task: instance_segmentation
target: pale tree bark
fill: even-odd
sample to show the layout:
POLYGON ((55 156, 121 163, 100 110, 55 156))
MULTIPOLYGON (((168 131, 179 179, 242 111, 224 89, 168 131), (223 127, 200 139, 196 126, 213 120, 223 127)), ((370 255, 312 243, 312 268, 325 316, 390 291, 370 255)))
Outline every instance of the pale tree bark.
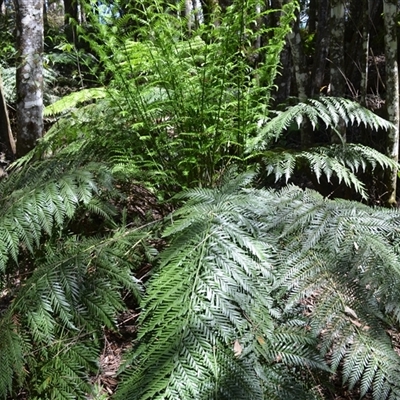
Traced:
POLYGON ((31 150, 35 146, 36 142, 43 134, 43 62, 42 58, 43 54, 43 0, 16 0, 17 44, 18 53, 17 72, 17 130, 16 134, 17 138, 17 157, 21 157, 31 150))
POLYGON ((185 16, 187 19, 187 23, 189 34, 194 29, 198 27, 202 24, 203 24, 204 20, 202 5, 201 6, 200 0, 185 0, 185 16))
POLYGON ((296 83, 298 92, 298 96, 300 101, 304 101, 308 96, 307 90, 309 86, 309 78, 306 58, 304 53, 302 39, 300 34, 299 17, 299 13, 298 13, 292 29, 291 33, 288 34, 288 38, 291 50, 293 60, 293 64, 295 72, 296 83))
MULTIPOLYGON (((387 155, 393 160, 398 162, 399 132, 399 78, 397 52, 398 41, 397 36, 397 0, 384 0, 383 13, 386 32, 385 33, 385 51, 386 73, 386 106, 388 118, 394 125, 392 129, 388 131, 387 140, 387 155)), ((389 207, 396 205, 397 169, 387 172, 385 179, 386 188, 387 190, 386 203, 389 207)))
MULTIPOLYGON (((345 0, 331 0, 331 29, 330 52, 330 95, 342 97, 344 93, 345 82, 344 77, 344 38, 345 22, 344 18, 345 14, 345 10, 343 2, 345 0)), ((340 122, 336 129, 331 129, 331 143, 341 143, 346 141, 346 129, 344 123, 340 122)))

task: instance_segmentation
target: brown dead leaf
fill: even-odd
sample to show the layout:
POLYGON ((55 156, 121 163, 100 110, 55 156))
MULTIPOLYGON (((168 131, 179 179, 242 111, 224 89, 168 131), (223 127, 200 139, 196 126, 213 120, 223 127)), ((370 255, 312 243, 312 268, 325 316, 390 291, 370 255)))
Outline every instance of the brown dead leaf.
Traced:
POLYGON ((234 343, 234 353, 235 357, 239 357, 241 354, 243 349, 238 339, 236 339, 234 343))

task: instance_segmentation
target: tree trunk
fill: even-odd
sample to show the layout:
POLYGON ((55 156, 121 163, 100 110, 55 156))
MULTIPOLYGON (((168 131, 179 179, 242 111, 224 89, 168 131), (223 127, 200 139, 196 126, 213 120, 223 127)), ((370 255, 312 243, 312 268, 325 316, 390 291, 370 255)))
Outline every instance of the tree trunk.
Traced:
POLYGON ((16 0, 17 41, 18 56, 17 69, 17 108, 16 112, 17 128, 17 157, 23 156, 35 146, 37 139, 41 137, 43 133, 43 62, 42 58, 43 52, 43 0, 16 0))
POLYGON ((13 159, 16 152, 15 143, 12 133, 9 119, 8 115, 7 106, 3 93, 3 88, 2 79, 0 75, 0 142, 4 147, 3 151, 6 155, 7 159, 13 159))
MULTIPOLYGON (((344 81, 344 32, 345 28, 344 19, 345 13, 343 0, 331 0, 331 29, 330 52, 330 59, 331 63, 330 70, 330 95, 343 97, 344 93, 344 81)), ((331 129, 331 143, 341 143, 346 141, 346 130, 343 122, 339 122, 337 129, 331 129)))
POLYGON ((304 101, 308 96, 307 92, 309 85, 309 80, 307 64, 306 58, 304 53, 302 39, 300 34, 299 19, 299 12, 293 26, 292 32, 288 34, 288 38, 291 50, 295 74, 299 100, 304 101))
POLYGON ((308 15, 308 33, 311 34, 316 32, 316 28, 317 24, 316 25, 317 17, 317 8, 318 10, 317 4, 317 0, 310 0, 309 2, 308 15))
MULTIPOLYGON (((298 12, 293 27, 292 32, 288 34, 288 38, 290 45, 294 69, 299 101, 304 102, 309 96, 309 75, 306 57, 303 48, 303 44, 300 32, 300 16, 298 12)), ((313 132, 309 123, 303 122, 300 130, 301 140, 301 146, 304 148, 311 146, 313 142, 313 132)))
POLYGON ((292 58, 289 45, 287 42, 280 54, 280 62, 281 68, 275 79, 275 85, 276 85, 273 97, 275 101, 275 106, 282 104, 287 101, 291 94, 292 72, 292 58))
POLYGON ((328 22, 329 0, 319 0, 318 21, 316 35, 316 42, 315 51, 311 76, 311 85, 310 94, 312 97, 319 94, 323 84, 325 73, 326 61, 330 43, 330 30, 327 28, 328 22))
MULTIPOLYGON (((388 115, 388 119, 395 125, 388 133, 387 138, 387 155, 396 162, 398 161, 399 131, 399 79, 397 55, 397 0, 385 0, 383 12, 386 31, 385 38, 385 51, 386 73, 386 107, 388 115)), ((389 207, 396 205, 397 169, 387 172, 385 181, 387 192, 386 203, 389 207)))
POLYGON ((363 49, 360 66, 361 71, 360 92, 361 103, 364 107, 366 104, 366 100, 368 85, 368 69, 369 65, 368 61, 369 55, 369 49, 370 35, 369 31, 370 25, 370 11, 369 0, 363 0, 363 14, 362 49, 363 49))
POLYGON ((66 19, 65 23, 68 25, 70 21, 69 22, 69 18, 71 18, 78 22, 78 1, 76 0, 63 0, 64 2, 65 17, 66 19))
POLYGON ((77 30, 76 24, 78 24, 78 0, 63 0, 64 4, 65 31, 66 35, 68 41, 76 46, 77 44, 77 30))

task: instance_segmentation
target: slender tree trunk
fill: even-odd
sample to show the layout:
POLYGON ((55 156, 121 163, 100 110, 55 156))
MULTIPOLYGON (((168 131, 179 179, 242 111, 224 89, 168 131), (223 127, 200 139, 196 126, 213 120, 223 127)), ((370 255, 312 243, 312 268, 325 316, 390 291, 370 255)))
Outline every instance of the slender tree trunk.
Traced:
POLYGON ((73 18, 76 21, 78 21, 78 1, 76 0, 63 0, 64 2, 64 8, 65 12, 66 24, 69 24, 69 18, 73 18))
POLYGON ((65 31, 68 41, 76 46, 77 44, 77 33, 76 24, 78 24, 79 17, 78 14, 78 0, 63 0, 64 4, 65 31))
POLYGON ((306 58, 304 53, 302 39, 300 34, 299 19, 299 13, 293 26, 292 32, 288 34, 288 38, 292 54, 296 80, 298 95, 300 101, 304 101, 308 96, 307 92, 309 85, 309 78, 306 58))
POLYGON ((4 151, 8 159, 13 159, 16 152, 15 143, 12 133, 9 119, 8 115, 7 106, 3 93, 3 88, 2 79, 0 75, 0 143, 2 143, 4 147, 4 151))
MULTIPOLYGON (((383 12, 386 31, 385 36, 385 51, 386 73, 386 107, 389 119, 395 126, 388 132, 387 139, 387 155, 395 161, 398 162, 399 132, 399 80, 397 46, 398 46, 397 33, 397 0, 385 0, 383 12)), ((385 181, 387 192, 386 205, 391 206, 396 205, 397 169, 387 172, 385 181)))
POLYGON ((370 27, 370 0, 363 0, 363 16, 362 47, 363 51, 362 54, 360 67, 361 67, 360 95, 361 99, 361 104, 365 106, 366 104, 366 100, 368 84, 368 69, 369 65, 368 61, 369 57, 369 47, 370 35, 369 31, 370 27))
MULTIPOLYGON (((330 59, 331 63, 330 68, 330 94, 333 96, 343 96, 344 94, 345 81, 343 76, 344 72, 344 33, 345 27, 344 20, 345 12, 343 0, 331 0, 331 29, 330 52, 330 59)), ((346 141, 346 132, 344 122, 339 122, 336 130, 332 129, 331 132, 331 143, 341 143, 346 141)))
POLYGON ((42 59, 43 53, 43 0, 16 0, 17 38, 18 59, 17 66, 17 150, 17 156, 20 157, 24 155, 28 152, 35 146, 37 139, 41 137, 43 133, 43 63, 42 59))
POLYGON ((291 93, 292 75, 292 58, 289 44, 287 43, 282 50, 280 56, 280 64, 281 68, 278 75, 276 76, 275 81, 276 88, 273 96, 275 100, 275 105, 283 104, 289 98, 291 93))
MULTIPOLYGON (((304 102, 309 96, 309 75, 306 57, 304 52, 302 39, 300 33, 300 16, 299 12, 293 26, 292 32, 288 34, 288 38, 290 46, 295 74, 298 97, 301 102, 304 102)), ((304 148, 311 146, 313 142, 313 132, 309 123, 303 122, 300 130, 301 140, 301 146, 304 148)))
POLYGON ((318 9, 317 4, 317 0, 309 0, 308 17, 308 28, 309 34, 315 33, 316 32, 317 10, 318 9))
POLYGON ((318 17, 318 21, 316 35, 316 44, 312 70, 311 75, 311 83, 310 94, 312 97, 320 93, 323 83, 325 74, 326 62, 327 57, 330 45, 330 31, 327 27, 329 19, 328 17, 329 5, 329 0, 319 0, 318 17))

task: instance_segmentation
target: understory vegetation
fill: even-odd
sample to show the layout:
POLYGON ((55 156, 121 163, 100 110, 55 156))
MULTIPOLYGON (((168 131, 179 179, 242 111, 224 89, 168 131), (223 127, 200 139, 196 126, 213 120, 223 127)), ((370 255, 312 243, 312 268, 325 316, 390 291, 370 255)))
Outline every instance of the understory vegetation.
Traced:
POLYGON ((280 10, 267 10, 280 18, 278 28, 266 28, 261 23, 256 0, 237 0, 223 12, 218 9, 200 27, 181 17, 181 4, 165 9, 160 2, 143 3, 135 15, 124 15, 112 26, 92 22, 96 33, 84 36, 97 63, 86 65, 99 84, 67 95, 46 108, 46 116, 53 119, 51 128, 31 153, 13 163, 0 183, 0 397, 16 398, 23 392, 30 399, 67 399, 106 398, 94 384, 106 330, 119 334, 118 316, 132 303, 139 312, 131 347, 123 354, 115 399, 282 399, 329 399, 338 380, 361 397, 368 395, 377 400, 400 398, 400 360, 397 343, 400 325, 400 214, 397 209, 379 208, 351 200, 326 198, 315 189, 345 187, 357 199, 368 202, 368 189, 364 181, 398 166, 390 159, 372 148, 355 143, 321 144, 306 149, 284 147, 286 135, 298 135, 306 120, 315 131, 336 130, 339 124, 362 126, 370 130, 390 130, 391 124, 360 105, 343 98, 321 97, 278 108, 272 105, 275 78, 279 71, 279 57, 297 10, 297 2, 289 2, 280 10), (163 210, 156 215, 149 209, 139 213, 128 206, 131 187, 147 188, 136 193, 135 205, 146 202, 146 195, 156 197, 163 210), (290 180, 302 174, 313 189, 296 186, 290 180), (260 47, 253 46, 259 35, 265 39, 260 47))

